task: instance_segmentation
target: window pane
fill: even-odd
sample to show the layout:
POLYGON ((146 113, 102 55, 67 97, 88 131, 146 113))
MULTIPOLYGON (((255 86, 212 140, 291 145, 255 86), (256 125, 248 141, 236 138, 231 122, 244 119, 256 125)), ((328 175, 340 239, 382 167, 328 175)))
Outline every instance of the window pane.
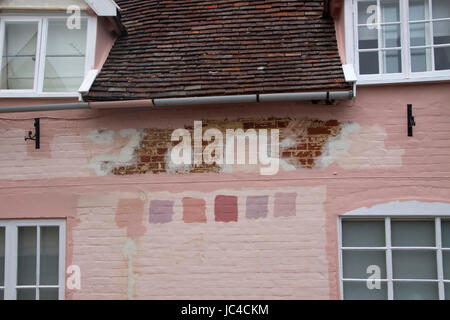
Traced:
POLYGON ((59 248, 59 227, 41 227, 40 232, 41 239, 40 240, 40 285, 58 285, 58 280, 59 248))
POLYGON ((378 74, 379 72, 379 67, 378 52, 360 52, 359 55, 360 70, 360 74, 378 74))
POLYGON ((376 1, 368 1, 366 2, 358 2, 358 24, 371 24, 377 22, 373 19, 368 19, 375 15, 376 18, 376 1))
POLYGON ((36 289, 17 289, 17 300, 36 300, 36 289))
POLYGON ((47 288, 43 289, 39 289, 39 300, 58 300, 58 289, 50 288, 47 288))
POLYGON ((36 267, 37 235, 37 231, 36 227, 18 227, 18 256, 17 285, 36 285, 36 267))
POLYGON ((450 221, 446 220, 442 220, 441 223, 442 241, 442 246, 445 248, 450 248, 450 221))
POLYGON ((433 25, 434 34, 433 32, 434 41, 434 44, 446 44, 450 43, 450 20, 446 20, 448 21, 442 21, 434 22, 433 25))
POLYGON ((400 26, 398 25, 391 25, 387 26, 383 26, 382 29, 382 44, 384 48, 400 47, 401 46, 400 41, 400 26))
POLYGON ((4 300, 4 290, 2 289, 0 289, 0 301, 4 300))
POLYGON ((450 69, 450 47, 444 47, 440 48, 434 48, 435 56, 435 69, 438 70, 446 70, 450 69))
POLYGON ((435 247, 435 222, 431 220, 429 221, 399 221, 394 220, 391 222, 392 238, 392 247, 405 247, 409 246, 428 247, 435 247))
POLYGON ((429 5, 428 0, 410 0, 409 5, 409 20, 412 21, 422 20, 426 20, 430 18, 429 13, 429 5))
POLYGON ((399 50, 388 50, 382 52, 383 58, 384 69, 383 72, 386 73, 397 73, 401 72, 401 51, 399 50))
POLYGON ((439 300, 438 284, 436 283, 420 282, 422 283, 412 282, 394 282, 394 299, 399 300, 439 300))
POLYGON ((450 16, 450 2, 447 0, 433 0, 432 4, 433 8, 433 19, 445 18, 449 18, 450 16))
POLYGON ((4 286, 4 279, 5 261, 5 229, 4 227, 0 227, 0 287, 3 286, 4 286))
POLYGON ((355 221, 347 220, 342 222, 343 234, 343 247, 385 247, 385 225, 384 220, 374 221, 355 221))
POLYGON ((2 58, 1 80, 0 89, 34 89, 34 81, 36 54, 38 24, 34 22, 30 23, 15 23, 5 22, 4 43, 2 58))
POLYGON ((392 252, 393 266, 393 279, 437 279, 437 272, 436 253, 433 251, 402 251, 395 250, 392 252))
POLYGON ((446 280, 450 280, 450 251, 444 251, 442 252, 443 256, 443 261, 444 279, 446 280))
POLYGON ((411 71, 414 72, 421 72, 432 71, 432 60, 431 49, 427 48, 429 49, 411 49, 411 71))
POLYGON ((420 46, 431 45, 431 32, 430 23, 413 23, 415 24, 410 24, 410 42, 411 46, 420 46))
POLYGON ((367 49, 378 48, 378 31, 375 29, 371 29, 366 26, 363 26, 358 28, 359 32, 358 34, 359 38, 359 42, 358 43, 359 49, 367 49))
POLYGON ((343 250, 343 274, 344 278, 349 279, 367 279, 374 274, 372 272, 368 273, 367 272, 369 266, 376 266, 380 268, 380 273, 381 279, 386 279, 386 258, 385 251, 351 251, 343 250))
POLYGON ((450 283, 445 283, 445 298, 446 300, 450 300, 450 283))
POLYGON ((45 70, 44 87, 44 91, 49 92, 74 92, 78 90, 84 78, 87 26, 87 20, 82 18, 81 29, 67 29, 65 18, 60 20, 49 20, 45 70))
POLYGON ((388 300, 387 291, 387 287, 386 283, 381 283, 381 289, 374 289, 370 290, 367 286, 367 282, 344 282, 344 299, 349 300, 388 300))
POLYGON ((400 17, 399 10, 399 0, 381 0, 381 7, 382 21, 385 22, 399 22, 400 17))

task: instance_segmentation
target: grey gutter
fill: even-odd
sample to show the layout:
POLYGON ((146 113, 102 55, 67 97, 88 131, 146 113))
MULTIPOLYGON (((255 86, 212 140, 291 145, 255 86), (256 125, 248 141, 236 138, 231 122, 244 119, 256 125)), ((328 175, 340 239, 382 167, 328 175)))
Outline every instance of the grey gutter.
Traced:
POLYGON ((321 92, 299 93, 291 93, 263 94, 259 95, 259 102, 274 102, 289 101, 320 100, 325 100, 329 101, 336 100, 344 100, 353 98, 353 91, 337 91, 333 92, 321 92))
POLYGON ((348 100, 353 98, 353 91, 326 91, 322 92, 311 92, 289 93, 240 95, 228 96, 214 96, 200 97, 174 98, 138 100, 114 101, 90 102, 85 102, 61 104, 38 105, 32 106, 22 106, 0 107, 0 113, 32 112, 47 111, 69 110, 88 109, 96 110, 105 109, 157 108, 174 107, 178 106, 237 103, 274 102, 312 101, 327 100, 325 101, 340 100, 348 100))
POLYGON ((29 112, 52 111, 66 110, 81 109, 90 109, 89 103, 69 103, 65 104, 56 104, 42 105, 26 106, 22 106, 0 107, 0 113, 12 113, 29 112))
POLYGON ((153 99, 153 104, 157 107, 165 107, 187 105, 197 105, 214 104, 237 103, 242 103, 257 102, 257 95, 237 95, 235 96, 217 96, 197 97, 179 98, 157 99, 153 99))

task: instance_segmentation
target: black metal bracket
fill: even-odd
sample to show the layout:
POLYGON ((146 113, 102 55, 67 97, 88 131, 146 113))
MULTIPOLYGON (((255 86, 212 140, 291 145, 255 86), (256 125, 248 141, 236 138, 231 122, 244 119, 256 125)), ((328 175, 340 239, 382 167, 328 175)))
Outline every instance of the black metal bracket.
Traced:
POLYGON ((411 137, 413 136, 413 127, 416 126, 415 118, 414 118, 412 110, 412 104, 408 104, 407 107, 407 112, 408 130, 408 136, 411 137))
POLYGON ((35 122, 34 125, 35 129, 35 133, 33 137, 33 131, 29 131, 28 136, 29 137, 25 137, 25 141, 26 141, 30 140, 35 141, 36 149, 40 149, 40 120, 39 118, 35 118, 35 122))
POLYGON ((330 93, 328 90, 326 98, 326 103, 327 105, 331 105, 335 102, 332 100, 330 100, 330 93))

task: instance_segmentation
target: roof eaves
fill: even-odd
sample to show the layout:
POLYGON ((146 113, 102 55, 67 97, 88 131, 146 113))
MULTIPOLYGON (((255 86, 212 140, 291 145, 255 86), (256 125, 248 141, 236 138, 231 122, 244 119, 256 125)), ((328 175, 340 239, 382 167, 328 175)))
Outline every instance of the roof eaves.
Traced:
POLYGON ((94 11, 97 15, 98 16, 117 16, 120 9, 120 7, 112 0, 84 0, 94 11))

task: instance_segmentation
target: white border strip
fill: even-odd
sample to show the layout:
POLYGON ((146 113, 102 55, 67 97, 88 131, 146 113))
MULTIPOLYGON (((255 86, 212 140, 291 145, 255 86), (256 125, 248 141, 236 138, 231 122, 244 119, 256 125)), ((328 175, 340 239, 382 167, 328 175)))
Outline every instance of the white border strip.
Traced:
POLYGON ((406 201, 405 202, 398 201, 375 205, 371 207, 364 207, 349 212, 342 215, 343 217, 354 216, 377 216, 381 217, 392 216, 443 216, 445 217, 450 216, 450 203, 432 202, 406 201))

